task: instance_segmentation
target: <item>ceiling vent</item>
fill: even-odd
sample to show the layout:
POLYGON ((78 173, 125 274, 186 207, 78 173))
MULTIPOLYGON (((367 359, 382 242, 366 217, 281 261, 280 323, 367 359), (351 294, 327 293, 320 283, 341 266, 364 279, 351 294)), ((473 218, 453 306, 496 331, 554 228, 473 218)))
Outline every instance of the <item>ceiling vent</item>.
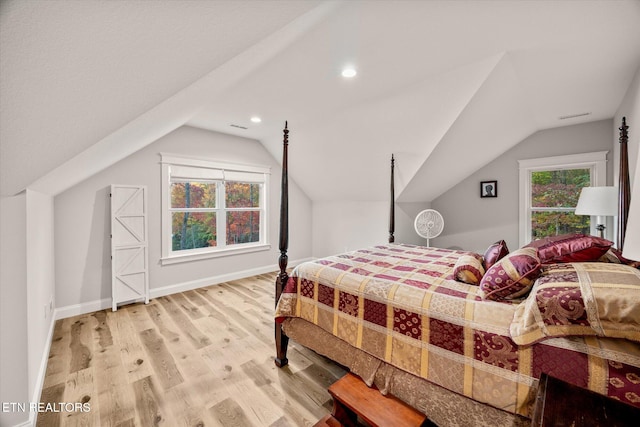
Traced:
POLYGON ((249 129, 248 128, 244 126, 233 124, 232 124, 229 126, 245 130, 249 129))
POLYGON ((584 113, 575 114, 571 115, 561 116, 560 115, 559 120, 563 120, 580 117, 589 115, 592 113, 590 112, 586 112, 584 113))

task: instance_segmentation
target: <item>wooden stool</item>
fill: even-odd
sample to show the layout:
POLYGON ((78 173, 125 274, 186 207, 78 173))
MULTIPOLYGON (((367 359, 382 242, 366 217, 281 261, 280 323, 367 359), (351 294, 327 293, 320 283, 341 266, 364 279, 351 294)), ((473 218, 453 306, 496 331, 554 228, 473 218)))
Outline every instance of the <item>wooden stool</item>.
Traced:
POLYGON ((395 397, 382 395, 377 388, 370 388, 358 377, 349 373, 330 386, 328 390, 333 398, 333 407, 332 414, 326 416, 316 423, 315 427, 338 427, 342 426, 349 427, 358 426, 358 419, 362 420, 368 425, 374 427, 419 426, 434 426, 434 424, 427 420, 425 415, 417 411, 395 397))

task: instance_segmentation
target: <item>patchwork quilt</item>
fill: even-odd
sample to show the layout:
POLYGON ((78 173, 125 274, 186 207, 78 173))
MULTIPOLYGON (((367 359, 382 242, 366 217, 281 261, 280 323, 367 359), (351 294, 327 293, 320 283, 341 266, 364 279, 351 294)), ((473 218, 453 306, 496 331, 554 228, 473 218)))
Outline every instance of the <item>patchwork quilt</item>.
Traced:
POLYGON ((614 339, 591 335, 536 337, 531 343, 518 346, 512 337, 510 330, 515 314, 528 299, 504 302, 482 300, 479 287, 456 281, 453 276, 453 266, 461 255, 478 256, 469 252, 396 244, 390 244, 355 251, 302 264, 294 269, 276 308, 276 319, 280 321, 287 317, 299 317, 331 333, 349 344, 401 369, 465 396, 501 409, 529 417, 539 377, 543 371, 553 376, 640 407, 640 344, 627 339, 614 339))
POLYGON ((531 344, 547 337, 575 335, 590 335, 623 338, 640 342, 640 270, 621 264, 597 263, 578 263, 556 264, 545 267, 527 301, 518 307, 511 328, 511 335, 517 344, 531 344))

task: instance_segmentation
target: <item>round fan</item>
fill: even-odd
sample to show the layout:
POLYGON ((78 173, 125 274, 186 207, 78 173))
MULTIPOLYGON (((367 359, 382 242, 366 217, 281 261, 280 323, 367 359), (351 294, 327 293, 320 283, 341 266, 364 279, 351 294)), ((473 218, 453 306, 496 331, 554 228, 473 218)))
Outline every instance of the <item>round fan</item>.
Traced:
POLYGON ((442 216, 438 211, 431 209, 427 209, 420 212, 416 217, 414 222, 414 226, 417 233, 420 236, 427 239, 427 246, 429 246, 429 239, 436 237, 443 231, 444 225, 444 220, 442 216))

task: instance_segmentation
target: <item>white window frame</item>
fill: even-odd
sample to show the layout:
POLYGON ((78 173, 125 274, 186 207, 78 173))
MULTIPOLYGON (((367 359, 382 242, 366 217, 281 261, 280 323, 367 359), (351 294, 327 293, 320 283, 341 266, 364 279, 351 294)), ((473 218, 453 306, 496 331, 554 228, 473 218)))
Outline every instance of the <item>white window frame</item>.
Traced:
MULTIPOLYGON (((235 164, 200 158, 165 153, 161 153, 162 183, 161 187, 162 195, 162 243, 161 264, 165 265, 266 250, 271 248, 268 238, 268 198, 270 167, 266 166, 235 164), (216 207, 209 210, 215 211, 218 225, 217 246, 176 251, 172 251, 172 224, 171 193, 172 171, 180 171, 181 178, 192 178, 196 181, 206 175, 208 180, 222 183, 226 181, 243 181, 243 173, 250 177, 251 182, 259 182, 262 187, 260 194, 260 238, 258 242, 236 244, 226 246, 226 213, 224 185, 220 185, 221 191, 216 191, 216 207)), ((240 209, 227 209, 232 212, 240 209)))
MULTIPOLYGON (((521 247, 531 242, 531 214, 532 210, 531 195, 531 172, 540 171, 570 169, 590 169, 591 182, 591 186, 606 186, 606 156, 609 151, 601 151, 571 155, 519 160, 519 220, 519 243, 521 247)), ((596 221, 593 216, 591 219, 591 234, 596 234, 596 221)))

